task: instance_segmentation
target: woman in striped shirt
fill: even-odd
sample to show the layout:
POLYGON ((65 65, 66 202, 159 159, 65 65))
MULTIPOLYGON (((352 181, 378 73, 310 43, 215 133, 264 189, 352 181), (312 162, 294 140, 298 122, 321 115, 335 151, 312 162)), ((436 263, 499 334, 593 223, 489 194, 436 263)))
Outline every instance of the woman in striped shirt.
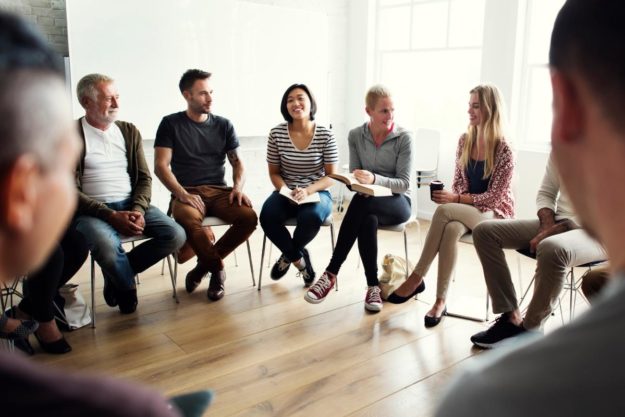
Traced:
POLYGON ((284 276, 292 263, 297 267, 306 287, 310 286, 314 280, 315 274, 306 246, 316 235, 325 219, 332 213, 332 200, 328 188, 333 185, 333 180, 326 175, 336 172, 338 161, 338 152, 335 138, 330 130, 315 123, 316 103, 309 89, 304 84, 293 84, 284 93, 281 103, 281 113, 286 121, 271 129, 268 139, 267 152, 267 159, 270 178, 275 190, 264 203, 260 215, 260 223, 266 236, 283 252, 271 270, 271 279, 278 280, 284 276), (290 218, 297 218, 297 225, 292 236, 284 225, 285 221, 290 218), (316 193, 319 197, 319 201, 299 204, 316 193), (279 192, 284 187, 288 188, 287 192, 296 203, 279 192))

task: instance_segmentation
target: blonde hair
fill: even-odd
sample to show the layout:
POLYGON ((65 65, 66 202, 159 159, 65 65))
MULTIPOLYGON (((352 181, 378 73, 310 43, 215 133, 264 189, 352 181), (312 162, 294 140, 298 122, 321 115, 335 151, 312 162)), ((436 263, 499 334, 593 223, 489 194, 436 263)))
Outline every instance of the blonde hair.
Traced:
POLYGON ((365 99, 366 107, 371 110, 373 110, 378 100, 381 98, 391 97, 391 93, 389 89, 382 85, 378 84, 371 87, 367 92, 365 99))
POLYGON ((96 88, 98 84, 102 83, 106 83, 115 82, 112 78, 106 75, 95 73, 84 76, 78 83, 76 90, 78 100, 81 105, 83 105, 83 100, 86 96, 93 100, 97 100, 97 92, 96 88))
MULTIPOLYGON (((501 94, 496 86, 492 85, 478 85, 470 91, 470 94, 477 94, 482 118, 483 134, 485 141, 485 159, 483 180, 488 178, 493 174, 495 159, 495 152, 500 141, 504 141, 503 116, 503 102, 501 98, 501 94)), ((477 139, 478 130, 477 126, 469 125, 465 136, 465 140, 460 159, 460 163, 464 170, 467 168, 471 158, 471 151, 475 143, 479 148, 479 143, 477 139)))

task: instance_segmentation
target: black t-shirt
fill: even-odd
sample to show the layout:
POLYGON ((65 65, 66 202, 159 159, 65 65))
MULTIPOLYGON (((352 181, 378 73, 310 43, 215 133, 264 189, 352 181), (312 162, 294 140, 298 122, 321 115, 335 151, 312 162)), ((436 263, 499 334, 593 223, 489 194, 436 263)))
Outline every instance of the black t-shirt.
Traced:
POLYGON ((199 123, 192 121, 184 111, 163 117, 157 131, 154 146, 172 148, 171 169, 177 180, 183 186, 216 185, 225 186, 225 158, 228 151, 238 148, 239 142, 233 126, 230 121, 222 117, 210 114, 205 122, 199 123))
POLYGON ((467 167, 466 172, 469 182, 469 194, 481 194, 487 191, 490 177, 483 179, 485 164, 485 160, 475 160, 471 159, 467 167))

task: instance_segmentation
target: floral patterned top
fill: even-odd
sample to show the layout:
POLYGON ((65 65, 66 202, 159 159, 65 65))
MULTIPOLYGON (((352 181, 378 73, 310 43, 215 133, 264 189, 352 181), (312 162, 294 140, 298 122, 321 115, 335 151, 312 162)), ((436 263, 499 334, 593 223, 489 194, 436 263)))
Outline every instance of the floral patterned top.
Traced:
MULTIPOLYGON (((511 188, 512 179, 514 168, 514 160, 512 152, 505 140, 501 140, 495 151, 495 159, 494 168, 489 181, 487 190, 481 194, 472 194, 473 200, 473 204, 480 212, 493 211, 497 218, 514 218, 514 199, 511 188)), ((460 158, 466 138, 465 133, 459 138, 456 154, 456 163, 452 188, 454 193, 463 194, 468 194, 469 186, 469 180, 467 176, 466 171, 460 164, 460 158)))

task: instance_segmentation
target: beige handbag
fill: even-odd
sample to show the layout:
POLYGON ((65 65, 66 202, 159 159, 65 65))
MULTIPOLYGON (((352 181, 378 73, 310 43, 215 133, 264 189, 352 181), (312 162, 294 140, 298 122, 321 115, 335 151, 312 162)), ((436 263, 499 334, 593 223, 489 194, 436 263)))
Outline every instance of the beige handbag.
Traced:
POLYGON ((381 292, 381 296, 385 301, 406 279, 406 271, 410 272, 414 268, 411 264, 401 257, 390 254, 386 254, 382 263, 383 272, 379 278, 381 292))

